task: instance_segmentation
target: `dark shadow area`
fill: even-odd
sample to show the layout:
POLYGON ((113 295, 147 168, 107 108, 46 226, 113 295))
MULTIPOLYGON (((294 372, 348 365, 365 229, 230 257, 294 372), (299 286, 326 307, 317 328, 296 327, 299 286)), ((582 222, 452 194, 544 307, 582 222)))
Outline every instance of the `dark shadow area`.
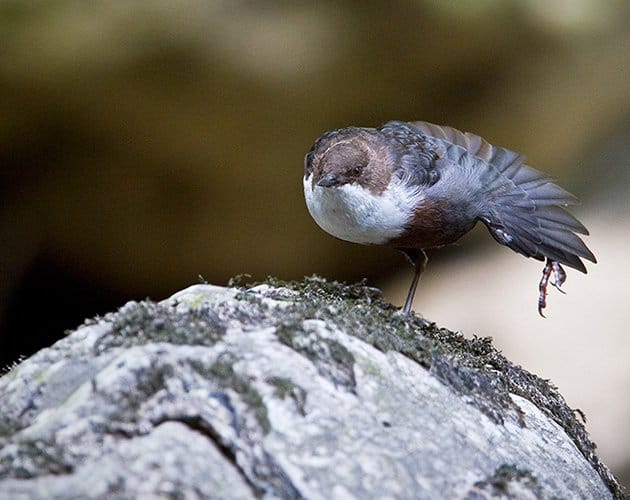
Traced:
POLYGON ((0 366, 4 367, 23 357, 27 357, 40 349, 48 346, 64 336, 65 331, 76 327, 88 318, 114 310, 131 299, 122 292, 109 289, 102 283, 91 281, 75 274, 49 258, 39 257, 32 265, 16 288, 9 301, 8 306, 0 328, 0 366))

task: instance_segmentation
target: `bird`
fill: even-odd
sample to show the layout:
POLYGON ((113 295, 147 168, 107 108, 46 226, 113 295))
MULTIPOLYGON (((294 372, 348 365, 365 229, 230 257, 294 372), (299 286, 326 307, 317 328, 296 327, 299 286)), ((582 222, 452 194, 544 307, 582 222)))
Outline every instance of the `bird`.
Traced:
POLYGON ((596 259, 579 235, 589 235, 588 229, 565 208, 578 202, 576 197, 558 185, 545 174, 525 164, 525 156, 506 148, 493 145, 478 135, 423 121, 406 122, 393 120, 374 128, 350 126, 325 132, 316 140, 304 159, 303 189, 308 212, 324 231, 339 239, 359 244, 391 247, 402 252, 414 266, 414 274, 402 311, 406 315, 410 314, 419 280, 427 265, 426 250, 445 246, 455 242, 481 221, 497 242, 526 257, 546 262, 538 288, 538 313, 542 316, 547 303, 547 289, 552 273, 555 281, 550 283, 563 293, 561 287, 567 278, 563 265, 587 274, 583 259, 596 263, 596 259))

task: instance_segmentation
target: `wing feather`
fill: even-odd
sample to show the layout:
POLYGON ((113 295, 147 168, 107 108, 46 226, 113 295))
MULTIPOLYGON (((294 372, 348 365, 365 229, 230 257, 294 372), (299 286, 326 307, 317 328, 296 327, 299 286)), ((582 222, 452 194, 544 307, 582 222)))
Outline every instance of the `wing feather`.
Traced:
POLYGON ((573 195, 556 184, 543 173, 525 164, 523 155, 505 148, 492 145, 480 136, 448 127, 419 121, 408 124, 426 137, 443 144, 449 159, 456 165, 463 165, 462 156, 469 155, 476 158, 475 167, 481 186, 479 219, 483 221, 497 241, 526 256, 541 260, 548 258, 586 272, 581 257, 596 263, 596 258, 577 234, 588 234, 587 228, 564 208, 576 204, 577 200, 573 195))

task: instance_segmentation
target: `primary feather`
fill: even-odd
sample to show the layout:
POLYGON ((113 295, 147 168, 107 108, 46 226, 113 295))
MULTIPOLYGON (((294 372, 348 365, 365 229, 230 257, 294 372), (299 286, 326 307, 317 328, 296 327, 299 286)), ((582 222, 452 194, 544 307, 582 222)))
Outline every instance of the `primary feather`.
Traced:
POLYGON ((554 183, 548 176, 524 164, 525 158, 518 153, 491 144, 479 136, 462 132, 451 127, 437 125, 426 122, 412 122, 407 125, 429 140, 442 147, 448 158, 456 165, 469 165, 473 159, 474 171, 481 193, 477 217, 485 224, 496 241, 525 256, 541 260, 547 258, 586 273, 586 269, 581 258, 596 262, 595 257, 577 234, 588 234, 586 228, 564 208, 577 202, 574 196, 554 183))

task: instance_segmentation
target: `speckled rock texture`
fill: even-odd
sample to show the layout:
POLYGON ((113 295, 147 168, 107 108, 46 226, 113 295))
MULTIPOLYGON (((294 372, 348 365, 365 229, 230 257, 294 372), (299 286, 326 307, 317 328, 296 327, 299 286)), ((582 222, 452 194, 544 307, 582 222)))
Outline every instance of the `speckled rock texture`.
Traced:
POLYGON ((0 378, 0 498, 310 498, 620 498, 624 493, 605 465, 600 462, 582 424, 552 385, 512 364, 493 348, 489 339, 468 339, 415 317, 405 317, 381 300, 379 291, 360 285, 347 286, 314 278, 297 283, 269 282, 244 287, 193 286, 162 302, 129 302, 117 312, 89 321, 61 341, 27 359, 0 378))

